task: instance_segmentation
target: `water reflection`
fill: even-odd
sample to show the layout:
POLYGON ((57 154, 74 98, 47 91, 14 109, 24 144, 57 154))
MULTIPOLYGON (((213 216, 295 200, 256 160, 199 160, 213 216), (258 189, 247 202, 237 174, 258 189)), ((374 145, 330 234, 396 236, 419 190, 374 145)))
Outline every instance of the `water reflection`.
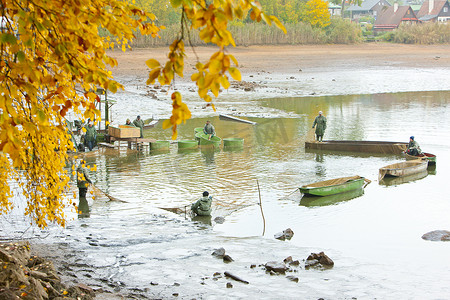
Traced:
POLYGON ((390 177, 386 176, 381 180, 379 182, 380 185, 389 186, 397 186, 397 185, 406 183, 411 182, 425 178, 428 174, 428 171, 418 173, 407 176, 399 177, 390 177))
POLYGON ((334 205, 362 196, 364 193, 364 189, 363 188, 343 193, 332 195, 322 197, 314 196, 303 196, 300 201, 301 206, 311 207, 322 206, 334 205))
POLYGON ((88 202, 86 198, 85 197, 81 197, 79 198, 78 211, 78 218, 86 218, 90 217, 90 210, 88 202))

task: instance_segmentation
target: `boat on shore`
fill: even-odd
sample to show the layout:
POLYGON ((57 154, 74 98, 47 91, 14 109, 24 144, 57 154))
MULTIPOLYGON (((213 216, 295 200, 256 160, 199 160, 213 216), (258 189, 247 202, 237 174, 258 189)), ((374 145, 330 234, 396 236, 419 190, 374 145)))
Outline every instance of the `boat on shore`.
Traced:
POLYGON ((219 119, 221 120, 232 121, 244 123, 254 125, 258 124, 255 122, 243 119, 234 116, 223 114, 219 114, 219 119))
POLYGON ((379 169, 379 180, 382 180, 385 176, 392 177, 402 177, 407 176, 426 171, 428 166, 428 161, 424 160, 416 159, 417 160, 412 160, 388 165, 379 169))
POLYGON ((308 149, 335 151, 359 152, 372 153, 395 154, 399 155, 407 149, 407 143, 399 142, 370 141, 351 141, 345 140, 341 141, 331 140, 327 140, 322 142, 312 141, 305 141, 305 148, 308 149))
POLYGON ((327 196, 351 191, 363 188, 365 182, 370 183, 370 181, 360 176, 357 175, 355 176, 338 178, 334 179, 327 180, 305 185, 299 188, 300 192, 304 195, 313 196, 327 196))
POLYGON ((425 152, 421 154, 416 156, 415 156, 405 153, 405 156, 406 160, 415 160, 417 159, 428 160, 428 165, 435 165, 436 163, 436 155, 429 153, 425 153, 425 152))

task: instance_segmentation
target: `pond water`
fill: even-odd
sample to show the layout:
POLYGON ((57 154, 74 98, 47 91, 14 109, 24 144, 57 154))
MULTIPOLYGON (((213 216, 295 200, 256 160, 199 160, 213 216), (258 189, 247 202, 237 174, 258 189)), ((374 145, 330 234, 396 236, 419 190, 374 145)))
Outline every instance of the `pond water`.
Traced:
MULTIPOLYGON (((450 296, 450 288, 445 279, 450 279, 450 243, 425 241, 420 238, 426 232, 439 229, 450 229, 449 169, 450 131, 450 92, 416 92, 410 93, 272 99, 261 100, 258 105, 294 113, 297 118, 250 118, 259 125, 251 125, 210 118, 220 137, 240 137, 246 139, 243 149, 202 149, 182 152, 173 144, 168 152, 104 149, 86 156, 87 164, 96 164, 99 170, 92 176, 98 188, 127 203, 109 201, 100 195, 94 200, 90 199, 90 217, 73 219, 65 230, 51 228, 47 238, 37 242, 46 244, 49 256, 66 269, 66 279, 76 281, 129 295, 169 298, 176 292, 181 299, 204 298, 257 298, 313 299, 374 298, 441 299, 450 296), (305 151, 304 144, 319 109, 323 111, 329 122, 324 139, 349 140, 407 141, 413 134, 423 150, 437 155, 437 166, 416 180, 404 183, 380 184, 377 179, 379 167, 404 160, 403 156, 305 151), (296 189, 301 185, 328 179, 353 175, 360 175, 372 180, 361 196, 351 199, 329 199, 328 203, 310 204, 304 202, 296 189), (225 222, 219 225, 210 220, 193 221, 160 208, 182 208, 197 199, 205 189, 212 194, 218 207, 213 216, 225 216, 225 222), (271 276, 259 265, 271 261, 281 261, 288 256, 301 260, 300 266, 287 275, 299 277, 299 283, 290 281, 283 275, 271 276), (336 262, 332 269, 305 269, 302 262, 311 252, 324 252, 336 262), (214 249, 223 247, 235 261, 227 264, 210 255, 214 249), (214 272, 228 271, 250 282, 245 284, 213 276, 214 272), (290 241, 274 240, 274 234, 291 227, 295 234, 290 241), (259 183, 265 222, 265 233, 260 209, 257 183, 259 183), (226 282, 232 282, 233 288, 226 288, 226 282)), ((192 139, 194 128, 204 125, 206 118, 196 118, 189 121, 179 129, 179 139, 192 139)), ((160 123, 156 128, 145 131, 145 137, 169 140, 171 132, 162 129, 160 123)))

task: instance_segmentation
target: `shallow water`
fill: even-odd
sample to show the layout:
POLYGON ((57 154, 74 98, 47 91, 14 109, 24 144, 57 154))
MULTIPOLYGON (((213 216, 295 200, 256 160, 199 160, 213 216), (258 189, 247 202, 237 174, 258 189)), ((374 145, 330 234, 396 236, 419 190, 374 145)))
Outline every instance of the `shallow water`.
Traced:
MULTIPOLYGON (((48 245, 48 254, 61 265, 70 268, 66 278, 130 295, 137 294, 153 297, 170 298, 174 292, 181 298, 270 298, 311 299, 376 298, 441 299, 450 296, 450 288, 445 279, 450 278, 449 243, 423 241, 420 236, 431 230, 450 229, 448 188, 450 137, 450 92, 416 92, 411 93, 272 99, 261 100, 260 106, 296 114, 298 118, 251 119, 259 124, 255 126, 210 118, 220 137, 245 137, 244 149, 207 149, 179 152, 175 143, 168 153, 128 150, 103 150, 85 157, 89 164, 97 164, 98 170, 93 176, 96 185, 108 193, 129 203, 109 202, 100 195, 91 202, 90 217, 73 219, 66 230, 50 228, 48 237, 38 242, 48 245), (379 167, 404 160, 402 156, 304 151, 304 142, 318 110, 322 110, 329 121, 324 139, 406 141, 413 134, 423 150, 437 155, 437 167, 426 176, 405 183, 382 185, 377 181, 379 167), (361 196, 348 200, 332 199, 330 205, 302 206, 296 187, 316 181, 359 174, 373 181, 361 196), (295 268, 295 272, 286 274, 299 277, 299 283, 291 282, 282 275, 270 277, 260 265, 272 260, 281 261, 289 255, 301 261, 312 252, 325 251, 335 262, 334 268, 326 270, 295 268), (210 191, 219 207, 213 214, 227 217, 224 224, 195 222, 159 208, 185 207, 199 197, 204 190, 210 191), (249 281, 249 285, 233 282, 233 289, 226 289, 226 278, 213 279, 213 273, 229 271, 249 281), (210 255, 212 251, 222 246, 235 261, 228 265, 210 255), (290 241, 276 241, 272 235, 289 227, 296 233, 290 241), (257 179, 260 186, 266 224, 264 237, 258 197, 257 179)), ((193 128, 203 125, 206 119, 196 117, 180 128, 179 139, 193 139, 193 128)), ((148 138, 169 139, 170 134, 159 126, 144 133, 148 138)))

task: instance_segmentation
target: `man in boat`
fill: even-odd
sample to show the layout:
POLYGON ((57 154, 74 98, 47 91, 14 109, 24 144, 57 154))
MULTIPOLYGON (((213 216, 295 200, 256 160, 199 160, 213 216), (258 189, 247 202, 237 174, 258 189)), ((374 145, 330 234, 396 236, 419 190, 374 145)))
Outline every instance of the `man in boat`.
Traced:
POLYGON ((415 156, 422 154, 422 152, 419 145, 417 141, 414 140, 414 136, 411 136, 410 139, 409 143, 405 152, 406 153, 410 155, 415 156))
POLYGON ((315 132, 317 142, 318 141, 322 142, 323 137, 326 127, 326 123, 327 121, 325 116, 324 118, 322 111, 319 111, 319 115, 315 118, 312 128, 316 127, 315 132))
POLYGON ((136 119, 133 121, 133 125, 139 128, 140 128, 140 138, 143 138, 143 134, 144 122, 139 115, 138 115, 136 119))
POLYGON ((88 147, 91 152, 94 147, 96 142, 97 135, 97 132, 95 126, 94 126, 92 121, 91 120, 85 128, 86 129, 85 138, 84 136, 86 146, 88 147))
POLYGON ((214 127, 209 120, 207 120, 205 125, 203 129, 203 132, 208 135, 208 140, 210 140, 215 134, 215 129, 214 127))
POLYGON ((79 189, 79 198, 85 198, 88 188, 88 184, 92 184, 92 183, 88 175, 87 169, 85 168, 85 164, 86 164, 85 160, 81 160, 77 169, 77 186, 79 189))
POLYGON ((191 205, 191 211, 195 213, 196 215, 201 216, 211 216, 211 210, 212 196, 209 196, 209 194, 207 191, 203 192, 203 196, 201 198, 191 205))

